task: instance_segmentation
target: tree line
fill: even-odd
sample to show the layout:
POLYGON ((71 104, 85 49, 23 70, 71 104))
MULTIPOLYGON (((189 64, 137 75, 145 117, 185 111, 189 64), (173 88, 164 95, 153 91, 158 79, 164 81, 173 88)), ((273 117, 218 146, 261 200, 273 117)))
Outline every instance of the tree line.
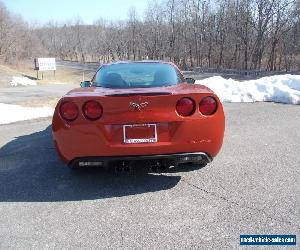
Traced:
POLYGON ((0 3, 0 60, 5 61, 46 56, 55 57, 64 60, 87 62, 98 62, 103 63, 120 60, 141 60, 148 59, 173 61, 184 69, 197 67, 222 69, 255 70, 300 70, 300 0, 162 0, 160 1, 150 1, 143 15, 139 15, 134 8, 129 9, 127 21, 109 21, 101 19, 95 21, 93 25, 85 25, 79 17, 65 24, 50 23, 39 27, 30 27, 19 17, 13 16, 8 12, 4 5, 0 3))

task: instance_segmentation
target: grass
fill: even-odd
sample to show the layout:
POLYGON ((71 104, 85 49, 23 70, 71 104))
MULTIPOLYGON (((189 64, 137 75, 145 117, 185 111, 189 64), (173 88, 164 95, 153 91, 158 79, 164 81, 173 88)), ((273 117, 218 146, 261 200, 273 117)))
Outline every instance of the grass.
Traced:
POLYGON ((80 70, 78 69, 72 69, 58 66, 56 71, 50 71, 38 72, 38 79, 37 76, 37 71, 33 69, 33 65, 29 62, 23 62, 16 65, 0 65, 0 75, 2 78, 5 74, 5 80, 2 81, 4 85, 4 81, 8 84, 12 76, 22 76, 30 78, 28 79, 36 80, 38 84, 46 84, 53 83, 57 84, 62 83, 70 83, 74 84, 79 85, 83 78, 86 80, 90 80, 93 76, 94 72, 80 70))
MULTIPOLYGON (((84 74, 85 80, 90 80, 95 72, 85 72, 81 70, 62 67, 59 67, 58 66, 54 76, 54 71, 47 71, 43 72, 43 80, 42 77, 42 72, 39 72, 39 79, 37 79, 37 71, 34 70, 32 64, 24 62, 26 63, 20 63, 17 65, 0 65, 0 87, 8 87, 11 80, 13 76, 23 76, 36 81, 40 85, 52 83, 57 84, 61 84, 70 83, 74 84, 74 88, 78 87, 83 78, 83 72, 84 74)), ((32 107, 39 107, 44 106, 55 107, 57 102, 61 97, 43 97, 39 98, 35 97, 27 101, 17 103, 18 105, 32 107)))
POLYGON ((79 85, 83 78, 86 80, 90 80, 92 77, 94 73, 92 72, 84 72, 83 70, 64 68, 66 67, 57 67, 57 71, 50 71, 38 72, 32 69, 28 69, 28 68, 24 70, 23 71, 22 75, 31 79, 36 80, 39 84, 52 83, 70 83, 74 84, 79 85))

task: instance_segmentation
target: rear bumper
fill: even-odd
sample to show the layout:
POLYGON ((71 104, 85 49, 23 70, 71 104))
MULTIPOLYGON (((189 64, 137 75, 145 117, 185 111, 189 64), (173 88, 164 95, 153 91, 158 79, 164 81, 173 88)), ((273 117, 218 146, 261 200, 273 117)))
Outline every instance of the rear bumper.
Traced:
POLYGON ((209 163, 214 159, 206 153, 202 152, 193 152, 191 153, 181 153, 169 154, 147 155, 125 156, 99 157, 88 157, 76 158, 69 163, 70 167, 97 167, 95 166, 102 167, 106 167, 112 163, 117 163, 124 162, 122 163, 134 162, 138 162, 143 161, 143 164, 147 166, 157 162, 162 162, 170 164, 175 166, 182 163, 201 163, 205 164, 209 163))

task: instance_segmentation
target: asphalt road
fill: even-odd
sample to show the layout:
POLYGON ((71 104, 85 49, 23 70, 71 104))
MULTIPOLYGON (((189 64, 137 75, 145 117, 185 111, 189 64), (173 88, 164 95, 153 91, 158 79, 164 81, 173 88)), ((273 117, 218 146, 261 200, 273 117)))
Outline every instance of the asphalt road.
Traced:
POLYGON ((63 67, 75 69, 82 70, 90 71, 94 72, 98 69, 101 64, 99 63, 83 63, 79 62, 65 61, 57 61, 57 63, 56 63, 58 67, 63 67))
MULTIPOLYGON (((66 61, 58 61, 57 63, 57 67, 60 68, 60 67, 72 69, 77 69, 75 70, 86 72, 84 73, 96 72, 96 71, 99 67, 102 64, 98 63, 85 63, 66 61)), ((223 75, 218 73, 198 72, 188 71, 183 71, 184 75, 187 77, 191 77, 195 79, 196 80, 201 80, 210 77, 219 75, 223 75)), ((235 76, 233 75, 226 75, 226 77, 231 77, 235 78, 235 76)))
POLYGON ((69 91, 74 88, 79 87, 79 85, 71 84, 42 84, 44 85, 28 86, 6 87, 0 88, 0 103, 13 104, 17 104, 27 102, 33 102, 37 100, 45 100, 48 98, 59 98, 65 94, 69 91))
POLYGON ((52 249, 63 248, 68 249, 89 248, 182 249, 239 249, 239 234, 296 234, 299 242, 300 232, 300 184, 300 131, 300 106, 285 105, 270 103, 256 103, 252 104, 225 104, 226 120, 226 129, 224 145, 218 157, 207 167, 194 171, 153 174, 141 172, 132 175, 116 174, 98 169, 75 172, 64 166, 57 156, 51 138, 50 118, 39 119, 0 126, 0 249, 52 249))
MULTIPOLYGON (((196 80, 203 80, 203 79, 215 76, 221 76, 226 79, 231 78, 237 80, 247 80, 256 79, 261 77, 264 75, 259 75, 251 74, 249 75, 239 74, 232 72, 216 72, 208 72, 186 71, 182 71, 185 77, 191 77, 195 79, 196 80)), ((57 61, 57 67, 60 68, 60 67, 65 68, 74 69, 78 71, 79 72, 83 72, 87 75, 93 73, 98 69, 101 64, 96 62, 92 63, 86 63, 67 61, 57 61)), ((300 72, 290 72, 288 73, 295 74, 293 73, 299 74, 300 72)))

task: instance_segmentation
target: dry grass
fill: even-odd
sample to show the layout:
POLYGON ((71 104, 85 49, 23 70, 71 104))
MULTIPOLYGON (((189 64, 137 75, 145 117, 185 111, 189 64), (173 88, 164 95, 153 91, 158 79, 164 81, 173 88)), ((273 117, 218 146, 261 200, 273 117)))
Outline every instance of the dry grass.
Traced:
POLYGON ((38 72, 38 80, 37 77, 37 71, 31 69, 23 70, 22 73, 25 76, 31 79, 36 80, 39 84, 52 83, 57 83, 55 84, 64 83, 68 83, 79 84, 83 79, 83 73, 86 80, 90 80, 93 76, 93 72, 84 72, 80 70, 75 69, 71 69, 63 67, 57 67, 57 69, 55 72, 53 71, 38 72))
POLYGON ((32 64, 28 62, 24 62, 17 65, 9 66, 2 66, 6 72, 10 72, 10 75, 22 75, 36 81, 40 84, 46 84, 53 83, 57 84, 64 83, 68 83, 79 84, 83 79, 83 73, 85 80, 89 80, 93 77, 94 72, 80 70, 78 69, 73 69, 59 66, 55 72, 52 71, 38 72, 38 80, 37 77, 37 71, 34 70, 32 64), (43 75, 43 80, 42 78, 43 75))
MULTIPOLYGON (((43 72, 43 79, 41 79, 42 75, 39 71, 39 80, 37 80, 37 71, 33 70, 33 66, 29 63, 20 63, 17 65, 0 65, 0 87, 9 87, 9 84, 13 76, 24 76, 37 81, 38 84, 46 84, 53 83, 57 84, 72 83, 74 84, 74 88, 79 86, 79 84, 82 80, 82 75, 83 71, 75 69, 71 69, 63 67, 58 67, 54 75, 53 71, 51 72, 43 72)), ((39 97, 34 97, 27 101, 18 102, 17 104, 22 106, 33 107, 40 107, 42 106, 55 107, 60 97, 39 97)), ((94 73, 92 72, 85 72, 85 79, 90 80, 94 73)))
POLYGON ((4 65, 0 65, 0 87, 4 86, 8 86, 13 76, 18 76, 21 74, 16 70, 12 69, 9 67, 4 65))

